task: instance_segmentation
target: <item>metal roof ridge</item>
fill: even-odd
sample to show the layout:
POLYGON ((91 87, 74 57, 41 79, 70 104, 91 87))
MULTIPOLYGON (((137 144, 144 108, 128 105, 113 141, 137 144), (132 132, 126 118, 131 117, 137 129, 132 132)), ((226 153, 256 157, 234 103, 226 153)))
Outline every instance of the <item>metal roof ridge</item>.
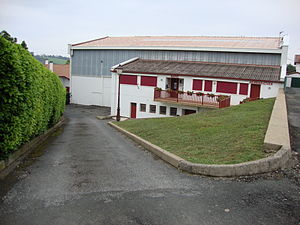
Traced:
POLYGON ((72 44, 71 45, 71 46, 75 46, 88 43, 91 42, 104 39, 109 38, 109 36, 105 36, 100 38, 99 38, 86 41, 78 43, 72 44))

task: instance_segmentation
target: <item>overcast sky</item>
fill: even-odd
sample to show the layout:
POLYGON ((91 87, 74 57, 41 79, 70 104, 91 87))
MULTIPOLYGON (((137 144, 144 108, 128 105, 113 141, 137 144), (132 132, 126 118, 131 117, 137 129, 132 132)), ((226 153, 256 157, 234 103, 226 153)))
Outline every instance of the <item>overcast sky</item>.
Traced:
POLYGON ((80 42, 105 36, 160 35, 198 35, 203 36, 207 35, 222 36, 278 36, 280 31, 284 31, 290 38, 289 59, 293 60, 295 53, 300 53, 300 0, 180 0, 91 0, 51 0, 47 1, 39 0, 0 0, 0 29, 5 30, 20 41, 25 40, 30 50, 37 54, 44 54, 67 55, 67 44, 80 42))

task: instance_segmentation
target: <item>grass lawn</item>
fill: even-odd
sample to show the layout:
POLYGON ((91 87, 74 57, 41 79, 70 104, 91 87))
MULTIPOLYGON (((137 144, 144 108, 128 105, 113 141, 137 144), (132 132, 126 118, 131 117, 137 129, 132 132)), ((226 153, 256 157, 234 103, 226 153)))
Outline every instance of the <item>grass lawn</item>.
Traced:
POLYGON ((55 64, 66 64, 67 60, 63 59, 57 58, 48 57, 48 60, 53 62, 55 64))
POLYGON ((116 123, 121 127, 168 151, 173 153, 191 162, 209 164, 233 164, 255 160, 268 156, 263 151, 263 142, 275 99, 273 98, 255 101, 240 105, 228 108, 212 110, 202 113, 179 117, 147 119, 129 120, 116 123))

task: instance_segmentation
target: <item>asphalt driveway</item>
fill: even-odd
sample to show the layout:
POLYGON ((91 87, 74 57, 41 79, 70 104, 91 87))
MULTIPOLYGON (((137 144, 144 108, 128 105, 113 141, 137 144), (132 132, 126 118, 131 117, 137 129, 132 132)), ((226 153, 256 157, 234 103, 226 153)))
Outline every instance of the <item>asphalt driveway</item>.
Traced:
POLYGON ((287 88, 285 92, 286 93, 286 97, 288 113, 288 117, 290 130, 291 142, 291 146, 293 150, 298 152, 300 155, 300 88, 287 88))
POLYGON ((141 148, 106 124, 107 121, 96 120, 95 115, 104 115, 109 113, 108 108, 87 107, 72 105, 67 108, 66 116, 69 120, 65 127, 48 141, 45 145, 33 152, 24 163, 4 180, 0 181, 0 224, 41 225, 47 224, 64 225, 74 224, 87 225, 97 224, 102 225, 125 225, 129 224, 138 225, 196 225, 235 224, 240 225, 247 224, 251 225, 260 224, 300 224, 300 190, 298 185, 291 180, 284 177, 234 180, 230 179, 218 179, 191 175, 182 173, 141 148))

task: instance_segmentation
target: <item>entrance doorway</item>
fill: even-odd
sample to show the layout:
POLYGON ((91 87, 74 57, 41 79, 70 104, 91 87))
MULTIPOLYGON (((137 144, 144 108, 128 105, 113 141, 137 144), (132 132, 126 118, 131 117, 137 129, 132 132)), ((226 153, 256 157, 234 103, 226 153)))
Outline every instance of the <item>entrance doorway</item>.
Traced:
POLYGON ((291 87, 298 88, 300 88, 300 78, 297 78, 293 77, 291 83, 291 87))
POLYGON ((136 103, 131 103, 131 111, 130 118, 136 118, 136 103))
POLYGON ((183 91, 184 81, 184 79, 174 78, 167 78, 166 89, 170 89, 176 91, 183 91))
POLYGON ((171 87, 169 87, 173 90, 177 91, 178 89, 178 85, 179 87, 178 82, 179 84, 179 79, 177 78, 171 78, 171 87))
POLYGON ((260 91, 261 85, 253 84, 251 84, 250 99, 259 99, 260 97, 260 91))
POLYGON ((170 97, 173 98, 177 98, 178 96, 177 90, 178 91, 183 91, 184 83, 184 79, 174 78, 167 78, 166 89, 172 90, 175 92, 170 92, 170 97))

